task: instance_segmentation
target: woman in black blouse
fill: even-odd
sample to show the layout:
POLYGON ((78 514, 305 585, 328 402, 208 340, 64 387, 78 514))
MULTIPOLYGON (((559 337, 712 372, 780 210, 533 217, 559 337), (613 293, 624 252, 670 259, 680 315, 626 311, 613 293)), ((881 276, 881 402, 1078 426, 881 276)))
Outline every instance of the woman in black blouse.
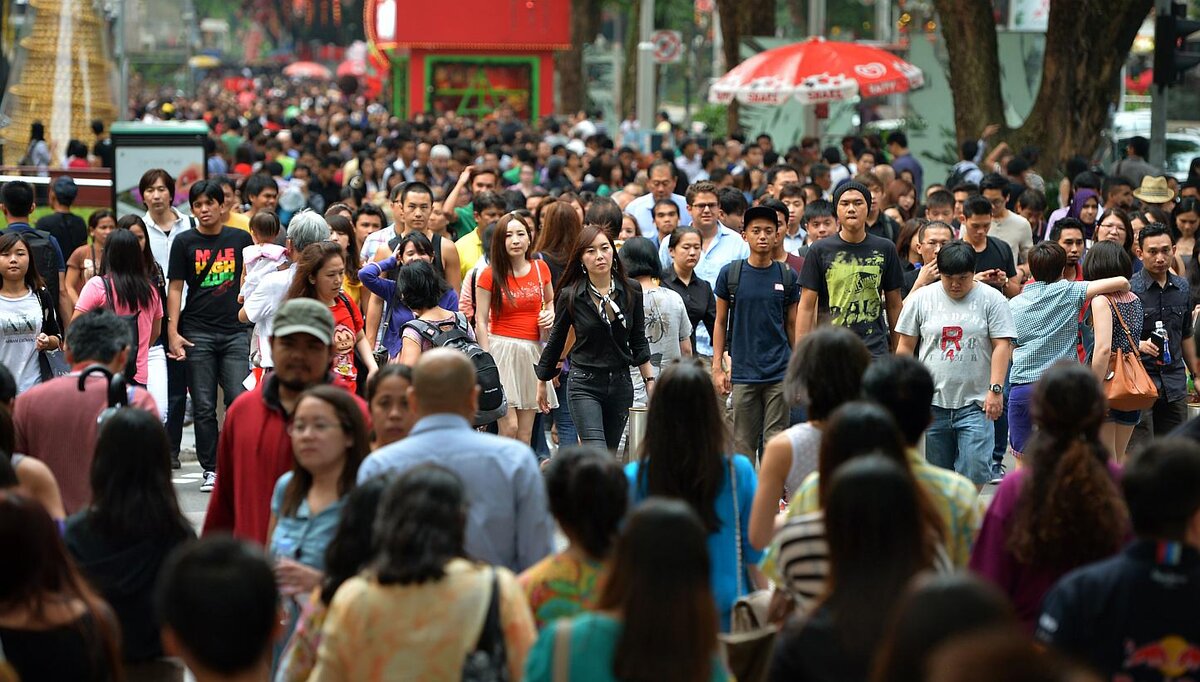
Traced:
MULTIPOLYGON (((542 382, 554 380, 558 375, 569 332, 574 328, 575 340, 569 352, 570 367, 567 392, 568 405, 581 442, 615 449, 619 444, 633 399, 633 389, 628 367, 637 365, 647 384, 647 392, 652 391, 653 379, 649 347, 644 331, 644 317, 641 287, 625 276, 611 237, 598 226, 584 226, 579 240, 560 280, 556 302, 555 322, 536 369, 538 377, 542 382)), ((538 387, 538 405, 544 412, 549 408, 545 384, 538 387)))
POLYGON ((679 227, 669 236, 668 247, 672 262, 671 267, 667 268, 661 285, 678 293, 683 299, 692 330, 691 340, 693 352, 696 352, 696 330, 701 322, 706 326, 711 340, 715 318, 715 299, 710 283, 693 274, 702 250, 699 231, 689 227, 679 227))

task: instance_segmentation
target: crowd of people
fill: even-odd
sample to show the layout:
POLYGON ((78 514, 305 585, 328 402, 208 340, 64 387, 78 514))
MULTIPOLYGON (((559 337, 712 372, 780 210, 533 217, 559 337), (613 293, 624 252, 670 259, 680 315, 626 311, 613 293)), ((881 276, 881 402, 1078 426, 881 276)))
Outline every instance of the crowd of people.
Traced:
POLYGON ((602 122, 582 114, 529 127, 504 106, 482 121, 427 115, 402 123, 383 110, 318 95, 291 109, 268 98, 239 104, 216 92, 170 111, 210 122, 209 174, 183 191, 166 169, 146 169, 137 188, 147 212, 121 216, 102 209, 78 225, 68 217, 75 187, 58 179, 50 189, 54 214, 30 226, 36 191, 21 180, 0 187, 7 224, 0 244, 0 538, 21 560, 0 562, 0 670, 25 679, 177 679, 179 660, 200 680, 799 680, 1181 679, 1200 672, 1200 496, 1200 426, 1186 419, 1197 362, 1194 319, 1200 308, 1200 158, 1183 184, 1148 165, 1139 140, 1109 172, 1073 161, 1057 193, 1038 175, 1036 150, 989 149, 994 128, 965 143, 944 184, 927 177, 902 132, 777 148, 768 135, 699 142, 676 134, 674 147, 648 155, 614 143, 602 122), (208 509, 198 530, 182 515, 172 483, 189 408, 208 509))

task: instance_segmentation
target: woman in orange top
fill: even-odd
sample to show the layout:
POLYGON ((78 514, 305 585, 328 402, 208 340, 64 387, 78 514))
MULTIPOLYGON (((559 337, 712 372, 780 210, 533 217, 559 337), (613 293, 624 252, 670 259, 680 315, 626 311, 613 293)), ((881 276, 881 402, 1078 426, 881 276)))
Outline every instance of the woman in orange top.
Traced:
MULTIPOLYGON (((531 243, 529 226, 513 212, 500 218, 489 251, 489 267, 482 271, 477 280, 475 325, 477 341, 483 349, 489 351, 495 360, 510 410, 499 422, 499 434, 530 443, 537 409, 537 378, 533 370, 541 355, 541 333, 553 326, 553 290, 550 269, 542 260, 530 260, 531 243)), ((552 401, 551 408, 558 406, 552 401)))

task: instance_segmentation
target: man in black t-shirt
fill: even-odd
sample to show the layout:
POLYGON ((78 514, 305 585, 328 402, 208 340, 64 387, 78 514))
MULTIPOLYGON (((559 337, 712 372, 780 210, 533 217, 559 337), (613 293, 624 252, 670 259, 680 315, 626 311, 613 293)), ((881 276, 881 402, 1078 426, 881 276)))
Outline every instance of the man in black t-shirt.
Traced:
POLYGON ((226 407, 244 390, 243 383, 248 373, 249 344, 245 324, 239 321, 239 299, 243 268, 243 249, 253 243, 248 232, 220 224, 224 193, 217 181, 203 180, 194 184, 189 193, 190 206, 198 222, 196 228, 179 234, 172 245, 168 265, 168 339, 170 357, 188 362, 188 386, 193 402, 197 457, 204 471, 201 492, 210 492, 215 484, 218 428, 215 403, 218 381, 223 391, 226 407))
POLYGON ((992 224, 991 213, 991 204, 986 198, 975 194, 964 201, 963 206, 962 239, 976 251, 976 280, 993 286, 1010 298, 1020 293, 1021 286, 1011 249, 1008 244, 998 239, 987 236, 992 224))
POLYGON ((802 290, 797 317, 796 343, 814 327, 817 311, 828 311, 830 323, 849 328, 862 338, 874 357, 886 355, 894 344, 889 341, 889 323, 898 320, 901 308, 902 267, 894 242, 866 233, 865 222, 870 211, 872 199, 870 190, 861 183, 851 181, 840 185, 834 194, 834 204, 840 226, 838 233, 812 244, 799 277, 802 290))

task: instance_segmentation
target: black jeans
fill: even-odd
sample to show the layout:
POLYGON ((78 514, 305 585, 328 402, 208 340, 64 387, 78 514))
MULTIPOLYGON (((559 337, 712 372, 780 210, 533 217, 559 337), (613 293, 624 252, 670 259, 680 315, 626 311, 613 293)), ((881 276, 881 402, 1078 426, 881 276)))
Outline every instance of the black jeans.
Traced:
POLYGON ((166 358, 166 364, 168 395, 166 428, 172 453, 177 456, 180 450, 182 438, 183 424, 185 416, 188 381, 187 362, 166 358))
POLYGON ((193 402, 193 414, 196 442, 197 458, 204 471, 216 471, 218 424, 216 405, 218 382, 223 391, 226 409, 244 390, 243 382, 249 372, 249 351, 248 336, 241 331, 234 333, 214 333, 194 331, 182 334, 194 345, 186 348, 190 390, 193 402))
POLYGON ((628 418, 628 412, 633 403, 633 386, 628 368, 609 370, 592 370, 573 367, 569 373, 567 394, 569 410, 581 443, 596 445, 612 450, 619 447, 621 436, 628 418))

